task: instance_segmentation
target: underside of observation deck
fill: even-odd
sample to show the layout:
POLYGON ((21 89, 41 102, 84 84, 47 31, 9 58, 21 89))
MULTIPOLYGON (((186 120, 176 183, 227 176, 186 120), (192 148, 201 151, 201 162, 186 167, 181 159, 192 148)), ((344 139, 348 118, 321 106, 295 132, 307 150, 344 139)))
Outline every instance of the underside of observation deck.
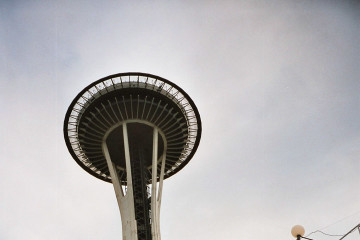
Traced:
MULTIPOLYGON (((147 121, 159 127, 164 133, 166 139, 161 139, 159 146, 159 152, 162 153, 164 140, 166 140, 169 148, 173 150, 167 154, 168 160, 164 171, 168 171, 173 168, 186 146, 186 141, 188 137, 188 129, 186 120, 180 109, 176 104, 166 100, 162 95, 156 92, 143 89, 120 89, 100 97, 93 102, 89 106, 82 115, 79 122, 78 131, 81 134, 79 140, 81 148, 91 164, 105 174, 110 175, 101 148, 101 143, 104 136, 111 127, 127 119, 134 119, 134 123, 128 125, 129 137, 130 145, 143 142, 143 149, 145 158, 143 163, 146 168, 151 168, 151 156, 152 144, 151 140, 152 138, 152 128, 144 124, 136 123, 136 119, 147 121)), ((106 139, 112 159, 116 164, 120 175, 126 176, 123 171, 125 167, 124 152, 121 134, 122 128, 118 125, 106 139)), ((121 180, 125 182, 126 178, 121 180)))
MULTIPOLYGON (((146 136, 151 136, 145 132, 150 131, 145 125, 159 128, 159 156, 166 154, 165 178, 170 177, 181 169, 190 161, 198 146, 201 134, 201 122, 197 108, 188 95, 179 87, 167 80, 154 75, 139 73, 123 73, 109 76, 96 81, 79 93, 70 106, 65 117, 64 128, 65 141, 72 156, 81 167, 92 175, 105 181, 112 182, 101 146, 105 136, 110 149, 111 158, 115 164, 122 183, 126 185, 126 170, 124 166, 124 151, 121 144, 121 125, 127 121, 130 133, 128 138, 132 142, 148 142, 143 146, 145 155, 151 150, 151 141, 145 141, 146 136), (165 153, 163 148, 166 141, 167 147, 165 153)), ((151 171, 151 160, 146 156, 143 163, 149 174, 151 171)))

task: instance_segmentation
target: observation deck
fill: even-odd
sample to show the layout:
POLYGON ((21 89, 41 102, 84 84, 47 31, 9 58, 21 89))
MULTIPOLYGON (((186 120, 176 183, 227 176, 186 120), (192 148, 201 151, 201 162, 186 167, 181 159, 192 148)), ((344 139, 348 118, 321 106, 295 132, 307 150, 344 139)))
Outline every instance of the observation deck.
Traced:
POLYGON ((152 181, 153 127, 158 128, 158 164, 156 177, 159 182, 161 160, 165 153, 164 178, 168 178, 179 171, 190 161, 197 149, 201 135, 201 122, 199 113, 195 105, 186 92, 173 83, 163 78, 150 74, 130 72, 112 75, 98 80, 81 91, 72 102, 66 114, 64 124, 64 133, 66 144, 72 156, 81 167, 92 175, 107 182, 112 182, 111 176, 103 149, 101 144, 105 141, 109 150, 110 157, 115 166, 121 184, 126 186, 127 180, 123 131, 122 125, 126 123, 129 139, 130 152, 140 153, 148 184, 152 181))

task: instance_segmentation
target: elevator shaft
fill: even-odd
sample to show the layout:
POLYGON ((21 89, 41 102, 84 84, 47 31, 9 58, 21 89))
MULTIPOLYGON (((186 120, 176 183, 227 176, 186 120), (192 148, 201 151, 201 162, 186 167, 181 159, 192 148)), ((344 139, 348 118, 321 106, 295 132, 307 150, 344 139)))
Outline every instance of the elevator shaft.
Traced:
POLYGON ((132 159, 131 164, 133 191, 134 199, 135 217, 137 224, 138 240, 152 240, 151 232, 150 211, 150 207, 151 199, 149 195, 148 190, 147 183, 149 182, 149 178, 146 167, 144 165, 144 152, 142 148, 138 144, 134 143, 130 145, 130 154, 132 159))

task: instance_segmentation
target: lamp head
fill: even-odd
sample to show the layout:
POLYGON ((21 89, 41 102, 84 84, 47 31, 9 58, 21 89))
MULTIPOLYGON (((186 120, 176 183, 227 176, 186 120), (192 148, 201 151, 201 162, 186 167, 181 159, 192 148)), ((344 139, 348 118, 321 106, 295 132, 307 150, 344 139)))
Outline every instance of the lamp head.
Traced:
POLYGON ((303 226, 299 225, 294 225, 296 226, 293 226, 291 230, 291 234, 296 238, 298 238, 299 235, 301 237, 304 236, 305 232, 305 230, 303 226))

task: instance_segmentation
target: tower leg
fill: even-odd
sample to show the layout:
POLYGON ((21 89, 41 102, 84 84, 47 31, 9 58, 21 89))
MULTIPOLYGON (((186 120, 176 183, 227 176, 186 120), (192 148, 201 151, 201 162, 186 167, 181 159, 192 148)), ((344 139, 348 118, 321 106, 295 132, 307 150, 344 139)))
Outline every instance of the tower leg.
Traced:
POLYGON ((111 160, 109 152, 104 138, 102 146, 112 180, 121 215, 122 225, 123 240, 138 240, 137 233, 137 226, 135 216, 134 202, 133 189, 131 168, 130 159, 130 155, 128 137, 126 124, 124 122, 123 127, 123 136, 124 142, 125 156, 127 179, 127 190, 125 193, 122 189, 120 179, 117 173, 115 164, 111 160))
POLYGON ((166 143, 164 143, 164 153, 161 159, 161 165, 160 174, 158 178, 158 136, 159 132, 158 128, 154 127, 153 134, 152 168, 151 197, 150 207, 151 211, 150 219, 149 216, 148 207, 141 208, 141 206, 135 206, 137 202, 142 201, 142 204, 148 204, 147 201, 146 182, 144 178, 145 169, 141 169, 141 150, 132 148, 130 152, 127 126, 125 122, 123 125, 123 134, 125 158, 127 182, 127 188, 126 192, 122 189, 121 180, 116 170, 116 166, 111 159, 106 142, 106 139, 103 140, 102 147, 107 163, 111 177, 121 215, 122 224, 123 240, 161 240, 160 231, 160 209, 162 192, 165 166, 166 152, 166 143), (144 230, 150 223, 151 218, 151 234, 145 234, 144 230), (145 211, 147 211, 144 216, 140 215, 145 211), (138 182, 138 177, 143 178, 138 182), (130 157, 140 159, 132 159, 131 161, 130 157), (145 184, 145 189, 141 186, 145 184), (141 171, 144 171, 141 177, 141 171))
POLYGON ((161 240, 160 229, 160 209, 162 193, 164 173, 165 166, 166 152, 166 142, 165 145, 165 150, 161 162, 161 167, 159 179, 159 187, 157 181, 157 168, 158 162, 157 164, 158 156, 158 129, 154 126, 153 139, 153 147, 152 170, 152 189, 151 194, 152 192, 151 201, 151 217, 152 223, 151 227, 152 237, 153 240, 161 240))

